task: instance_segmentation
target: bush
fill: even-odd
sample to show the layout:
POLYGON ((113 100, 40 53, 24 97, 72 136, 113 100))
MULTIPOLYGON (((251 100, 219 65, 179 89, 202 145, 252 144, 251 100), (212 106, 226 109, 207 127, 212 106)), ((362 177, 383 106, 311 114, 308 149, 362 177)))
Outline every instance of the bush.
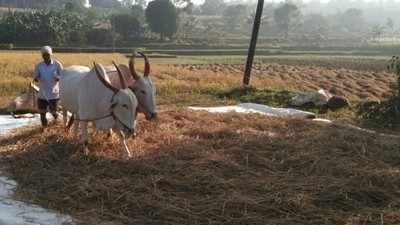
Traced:
POLYGON ((14 47, 15 46, 11 43, 7 44, 0 44, 0 49, 3 50, 12 50, 14 47))
POLYGON ((87 32, 86 37, 88 41, 88 43, 92 46, 112 47, 113 39, 112 34, 110 30, 106 29, 98 28, 100 29, 91 29, 91 30, 87 32))
POLYGON ((389 98, 381 102, 369 102, 361 103, 358 107, 357 113, 359 117, 368 122, 372 123, 376 126, 388 128, 396 128, 400 127, 400 57, 393 56, 389 62, 387 66, 388 71, 396 74, 398 79, 395 94, 389 98))
POLYGON ((380 127, 389 128, 400 128, 400 97, 396 96, 393 96, 388 99, 384 101, 380 102, 367 102, 359 104, 357 112, 358 116, 367 122, 371 123, 376 126, 380 127))

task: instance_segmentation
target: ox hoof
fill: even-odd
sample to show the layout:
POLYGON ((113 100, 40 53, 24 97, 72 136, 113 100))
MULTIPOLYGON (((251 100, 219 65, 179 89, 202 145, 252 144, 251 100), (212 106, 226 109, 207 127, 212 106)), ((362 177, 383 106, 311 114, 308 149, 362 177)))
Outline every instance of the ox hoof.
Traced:
POLYGON ((87 146, 86 148, 85 146, 84 151, 84 155, 87 156, 88 156, 90 152, 87 146))
POLYGON ((126 159, 131 159, 132 157, 133 156, 129 153, 130 154, 125 154, 124 157, 126 159))

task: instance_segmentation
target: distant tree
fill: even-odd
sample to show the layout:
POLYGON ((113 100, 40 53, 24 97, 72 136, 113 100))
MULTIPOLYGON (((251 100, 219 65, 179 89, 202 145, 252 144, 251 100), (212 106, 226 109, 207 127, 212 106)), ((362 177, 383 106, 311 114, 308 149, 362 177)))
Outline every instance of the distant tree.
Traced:
POLYGON ((126 7, 130 7, 134 4, 135 0, 121 0, 122 5, 126 7))
POLYGON ((0 21, 0 42, 27 45, 49 44, 57 46, 76 45, 82 45, 85 41, 85 33, 89 27, 86 19, 83 14, 63 11, 24 11, 20 12, 11 12, 6 14, 0 21))
POLYGON ((392 18, 388 17, 386 21, 386 27, 389 28, 390 31, 393 31, 394 29, 394 22, 392 18))
POLYGON ((207 15, 221 15, 225 8, 226 8, 226 4, 224 0, 205 0, 205 1, 201 6, 201 8, 202 14, 207 15))
POLYGON ((86 38, 88 41, 88 45, 95 46, 109 47, 112 46, 113 38, 111 31, 107 29, 101 28, 96 28, 89 30, 86 34, 86 38))
POLYGON ((303 32, 307 34, 318 35, 326 35, 326 34, 329 30, 330 25, 329 22, 323 15, 319 14, 310 14, 306 16, 305 17, 303 23, 301 27, 302 31, 303 32))
POLYGON ((94 7, 109 8, 113 8, 120 7, 121 5, 121 3, 117 0, 90 0, 90 4, 94 7))
POLYGON ((129 41, 129 40, 142 38, 144 34, 144 29, 138 19, 129 14, 117 14, 112 16, 111 21, 112 26, 114 31, 120 35, 124 41, 129 41))
POLYGON ((245 25, 247 16, 247 6, 245 5, 239 4, 237 5, 231 5, 226 8, 223 13, 224 22, 225 26, 224 26, 227 32, 234 32, 242 29, 243 25, 245 25))
POLYGON ((81 0, 67 0, 62 2, 63 5, 65 10, 70 12, 74 12, 81 11, 84 9, 84 4, 85 2, 81 0))
POLYGON ((385 28, 384 26, 380 25, 374 25, 371 29, 371 35, 374 40, 376 40, 380 38, 384 32, 385 28))
POLYGON ((146 0, 134 0, 134 5, 142 7, 143 10, 146 6, 146 0))
POLYGON ((346 31, 355 32, 362 32, 365 26, 365 19, 362 10, 354 8, 351 8, 347 10, 341 15, 340 16, 339 20, 341 21, 341 26, 342 26, 348 30, 346 31))
POLYGON ((177 10, 174 4, 169 0, 154 0, 149 3, 147 8, 145 12, 147 21, 151 30, 155 33, 160 34, 160 39, 163 40, 167 37, 172 37, 177 31, 177 21, 178 17, 177 10))
POLYGON ((178 32, 179 38, 183 38, 183 39, 187 38, 187 36, 194 33, 199 23, 199 20, 194 16, 187 13, 181 13, 179 18, 178 21, 178 32))
POLYGON ((142 5, 140 4, 135 4, 131 6, 131 15, 138 20, 143 24, 144 24, 145 20, 145 11, 142 5))
POLYGON ((289 32, 292 27, 298 20, 300 16, 300 11, 298 7, 296 5, 289 2, 285 2, 275 9, 274 14, 274 20, 278 27, 280 31, 284 33, 284 37, 287 39, 289 36, 289 32))
POLYGON ((191 8, 194 4, 193 5, 192 0, 173 0, 173 4, 174 3, 176 7, 181 8, 187 10, 191 8))

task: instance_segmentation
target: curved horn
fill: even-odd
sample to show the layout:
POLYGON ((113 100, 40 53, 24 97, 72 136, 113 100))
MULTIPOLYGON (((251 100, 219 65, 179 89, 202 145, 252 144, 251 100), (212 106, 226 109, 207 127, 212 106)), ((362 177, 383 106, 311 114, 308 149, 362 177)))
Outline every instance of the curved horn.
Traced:
POLYGON ((100 73, 97 67, 97 65, 94 61, 94 66, 97 76, 97 77, 105 87, 106 87, 115 93, 116 93, 120 90, 114 87, 108 82, 105 79, 100 73))
POLYGON ((139 54, 143 56, 145 63, 144 76, 146 76, 144 77, 149 76, 150 72, 150 64, 148 58, 144 53, 140 52, 138 52, 139 54))
POLYGON ((127 87, 125 79, 119 68, 115 62, 113 60, 113 65, 114 65, 118 73, 118 74, 122 88, 122 89, 126 89, 127 87))
POLYGON ((130 59, 129 64, 129 68, 132 76, 134 80, 136 80, 140 79, 139 75, 136 72, 134 64, 135 62, 134 63, 135 59, 135 55, 134 53, 130 59))

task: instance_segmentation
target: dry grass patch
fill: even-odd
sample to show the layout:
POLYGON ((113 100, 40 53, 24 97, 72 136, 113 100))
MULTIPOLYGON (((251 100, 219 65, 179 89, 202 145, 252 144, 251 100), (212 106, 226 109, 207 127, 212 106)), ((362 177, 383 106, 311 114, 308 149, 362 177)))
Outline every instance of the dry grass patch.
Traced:
POLYGON ((10 138, 1 140, 2 161, 11 177, 19 182, 17 193, 18 197, 71 215, 79 220, 79 224, 288 224, 382 224, 400 224, 400 196, 398 192, 400 185, 400 168, 399 139, 376 136, 349 129, 299 120, 285 120, 253 115, 225 114, 214 114, 181 110, 161 112, 158 122, 145 122, 142 117, 139 126, 139 137, 128 142, 136 157, 130 160, 121 160, 121 146, 107 141, 102 134, 94 138, 91 147, 95 150, 90 157, 83 157, 79 152, 79 145, 69 136, 64 138, 62 127, 54 127, 43 133, 30 128, 10 138))
MULTIPOLYGON (((392 87, 396 80, 395 75, 382 71, 378 72, 370 71, 361 71, 346 69, 334 68, 301 66, 293 65, 271 64, 259 64, 254 66, 255 68, 254 80, 251 83, 258 87, 266 87, 270 88, 297 91, 314 91, 321 88, 330 90, 336 94, 358 101, 364 99, 382 100, 387 96, 391 94, 392 87)), ((232 76, 242 77, 243 65, 218 65, 219 69, 215 69, 216 65, 196 65, 195 67, 188 65, 178 67, 187 69, 193 72, 200 71, 204 73, 216 71, 230 71, 225 73, 232 76), (237 69, 232 69, 233 66, 237 69)))

